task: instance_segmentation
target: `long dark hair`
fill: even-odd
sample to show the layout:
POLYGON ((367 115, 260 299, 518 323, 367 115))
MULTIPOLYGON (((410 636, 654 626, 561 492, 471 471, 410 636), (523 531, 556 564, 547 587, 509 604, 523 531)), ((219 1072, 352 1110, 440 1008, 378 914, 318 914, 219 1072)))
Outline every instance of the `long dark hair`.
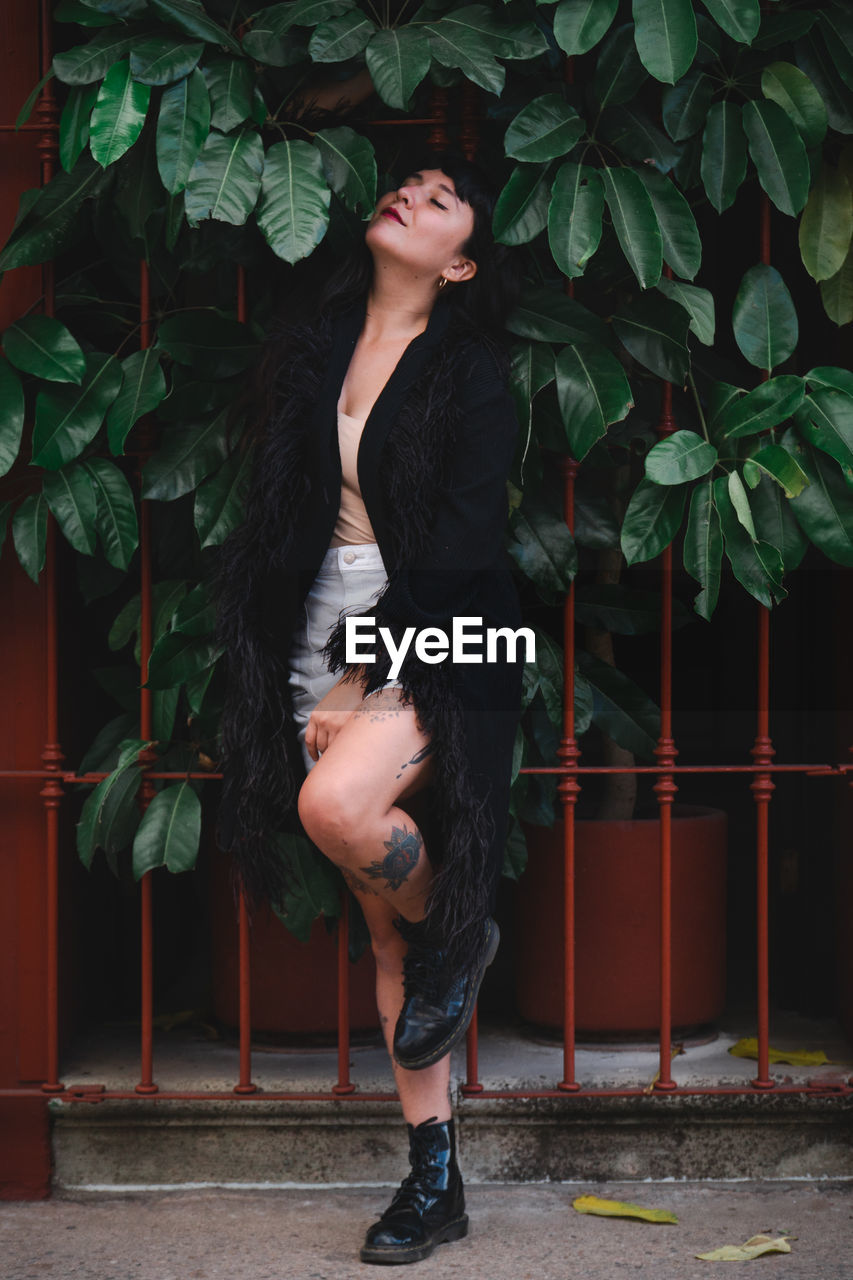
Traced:
MULTIPOLYGON (((522 272, 514 250, 495 242, 492 230, 492 216, 499 191, 483 167, 453 152, 421 150, 406 170, 407 175, 426 169, 438 169, 452 179, 457 196, 474 210, 474 229, 460 250, 477 264, 477 272, 470 280, 443 288, 434 305, 452 308, 451 325, 456 331, 477 332, 488 341, 505 375, 509 368, 505 323, 521 296, 522 272)), ((229 424, 245 423, 244 443, 247 447, 261 438, 270 420, 276 373, 288 357, 289 337, 294 325, 312 324, 347 309, 354 301, 367 295, 373 276, 373 257, 362 238, 344 259, 325 266, 322 278, 307 285, 304 273, 295 273, 272 318, 263 347, 242 394, 230 405, 229 424)), ((311 256, 323 259, 323 246, 311 256)))

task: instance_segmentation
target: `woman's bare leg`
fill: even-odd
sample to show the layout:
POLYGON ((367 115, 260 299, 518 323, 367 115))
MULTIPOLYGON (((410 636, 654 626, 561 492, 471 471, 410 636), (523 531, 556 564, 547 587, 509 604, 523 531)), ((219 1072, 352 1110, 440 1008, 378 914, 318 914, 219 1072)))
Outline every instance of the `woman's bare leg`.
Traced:
POLYGON ((428 737, 418 726, 413 707, 401 704, 396 689, 375 693, 354 711, 307 777, 299 795, 299 814, 306 830, 318 847, 338 865, 362 908, 370 933, 377 969, 377 1003, 381 1024, 406 1122, 415 1126, 431 1117, 443 1122, 451 1118, 450 1054, 429 1067, 414 1072, 400 1067, 393 1055, 393 1033, 403 1002, 403 962, 407 945, 393 923, 399 914, 412 921, 423 918, 425 900, 433 879, 421 826, 412 814, 423 813, 425 790, 433 771, 428 737))

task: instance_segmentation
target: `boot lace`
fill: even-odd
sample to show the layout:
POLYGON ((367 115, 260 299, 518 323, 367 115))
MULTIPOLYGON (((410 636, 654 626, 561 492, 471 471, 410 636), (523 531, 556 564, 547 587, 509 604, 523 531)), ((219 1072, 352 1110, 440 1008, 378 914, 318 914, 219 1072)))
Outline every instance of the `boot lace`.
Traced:
POLYGON ((443 952, 418 940, 410 940, 408 951, 403 961, 404 998, 408 999, 414 996, 421 996, 428 1000, 434 1000, 439 997, 441 990, 441 979, 444 957, 443 952))

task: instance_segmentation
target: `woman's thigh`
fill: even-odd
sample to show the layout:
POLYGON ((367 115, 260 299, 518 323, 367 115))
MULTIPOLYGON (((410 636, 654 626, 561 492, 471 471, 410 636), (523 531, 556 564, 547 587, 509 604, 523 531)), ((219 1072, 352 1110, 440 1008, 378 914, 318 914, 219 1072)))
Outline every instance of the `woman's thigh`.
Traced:
POLYGON ((433 780, 434 766, 429 735, 420 728, 413 704, 403 702, 400 688, 387 688, 372 694, 353 711, 318 760, 303 784, 303 793, 308 787, 316 798, 325 797, 331 803, 343 806, 354 814, 385 812, 393 805, 421 793, 433 780))

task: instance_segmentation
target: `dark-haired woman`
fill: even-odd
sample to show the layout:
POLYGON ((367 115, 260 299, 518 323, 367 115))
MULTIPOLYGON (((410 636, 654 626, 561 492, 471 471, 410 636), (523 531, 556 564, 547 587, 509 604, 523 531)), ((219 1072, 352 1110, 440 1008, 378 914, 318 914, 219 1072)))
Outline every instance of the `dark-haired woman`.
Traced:
POLYGON ((389 1263, 416 1261, 468 1231, 451 1108, 449 1054, 470 1023, 479 984, 499 942, 492 911, 508 824, 508 793, 525 655, 509 636, 522 622, 504 543, 507 479, 519 428, 508 391, 503 324, 511 302, 510 273, 490 235, 494 194, 478 167, 444 154, 426 158, 378 201, 354 267, 321 294, 304 320, 281 327, 265 354, 267 418, 257 435, 245 524, 223 546, 219 575, 220 628, 229 656, 229 694, 223 729, 226 780, 220 839, 232 851, 251 900, 280 895, 288 880, 275 832, 302 832, 340 868, 366 919, 377 964, 377 1003, 409 1134, 411 1172, 366 1238, 362 1260, 389 1263), (360 649, 347 651, 348 618, 360 620, 360 649), (486 629, 505 629, 486 650, 486 629))

